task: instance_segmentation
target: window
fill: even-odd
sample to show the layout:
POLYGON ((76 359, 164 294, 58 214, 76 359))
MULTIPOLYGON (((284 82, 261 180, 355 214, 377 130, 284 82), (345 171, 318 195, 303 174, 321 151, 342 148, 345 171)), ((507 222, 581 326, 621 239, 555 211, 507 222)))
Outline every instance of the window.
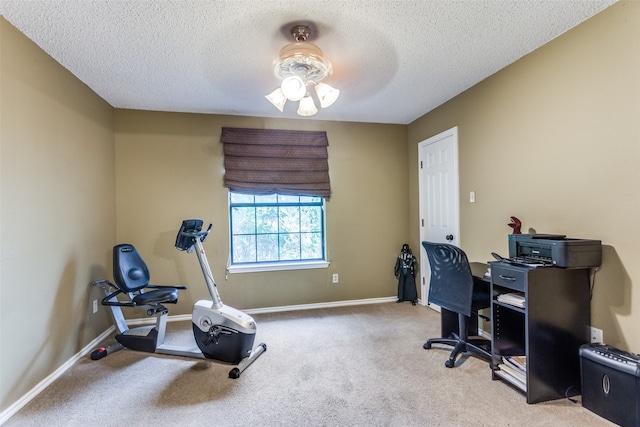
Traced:
POLYGON ((224 153, 224 186, 229 189, 230 253, 229 273, 327 267, 325 220, 325 202, 331 195, 328 161, 328 142, 326 132, 266 129, 230 128, 224 127, 220 138, 224 153))
POLYGON ((324 204, 324 199, 320 197, 311 197, 273 194, 269 195, 253 195, 229 192, 231 270, 252 271, 292 268, 326 267, 324 204), (249 267, 243 269, 237 267, 249 267))

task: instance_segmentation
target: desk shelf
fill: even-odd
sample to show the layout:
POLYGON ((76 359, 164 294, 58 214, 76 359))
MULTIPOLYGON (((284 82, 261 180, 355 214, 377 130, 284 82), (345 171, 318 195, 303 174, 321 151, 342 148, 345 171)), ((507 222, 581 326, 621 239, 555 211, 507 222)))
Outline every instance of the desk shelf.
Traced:
POLYGON ((525 314, 526 312, 525 308, 522 308, 495 300, 494 301, 494 305, 505 307, 506 309, 525 314))
POLYGON ((493 372, 495 376, 510 384, 514 387, 520 390, 521 392, 526 393, 527 389, 526 384, 522 382, 513 376, 506 372, 501 370, 495 370, 493 372))
POLYGON ((589 269, 564 269, 553 267, 535 268, 521 267, 497 262, 491 263, 492 355, 494 367, 499 368, 503 356, 526 356, 526 383, 511 376, 507 371, 492 370, 492 378, 506 382, 524 394, 528 403, 536 403, 565 397, 578 393, 580 388, 579 346, 589 341, 588 326, 590 322, 589 269), (525 309, 497 301, 498 295, 515 291, 525 293, 525 309))

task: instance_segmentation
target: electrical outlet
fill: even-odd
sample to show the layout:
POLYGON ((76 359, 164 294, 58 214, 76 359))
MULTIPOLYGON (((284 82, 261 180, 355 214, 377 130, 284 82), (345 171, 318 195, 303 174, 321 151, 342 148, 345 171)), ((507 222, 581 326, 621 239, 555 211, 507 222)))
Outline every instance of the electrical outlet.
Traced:
POLYGON ((470 203, 475 203, 476 199, 475 191, 471 191, 469 195, 469 199, 470 203))
POLYGON ((603 331, 600 329, 591 326, 590 331, 590 342, 593 343, 604 343, 603 336, 603 331))
POLYGON ((339 283, 339 276, 336 272, 335 275, 334 273, 332 277, 332 281, 335 285, 335 283, 339 283))
POLYGON ((97 300, 93 300, 93 312, 94 314, 98 312, 98 302, 97 300))

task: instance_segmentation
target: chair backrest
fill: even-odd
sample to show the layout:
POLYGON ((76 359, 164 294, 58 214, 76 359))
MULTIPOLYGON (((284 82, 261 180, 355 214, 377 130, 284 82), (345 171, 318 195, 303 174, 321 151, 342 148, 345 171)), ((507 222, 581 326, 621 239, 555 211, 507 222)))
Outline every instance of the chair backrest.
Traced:
POLYGON ((133 245, 127 244, 121 244, 113 247, 113 275, 116 286, 124 292, 134 292, 149 285, 150 274, 146 264, 133 245))
POLYGON ((459 248, 453 245, 442 243, 435 243, 423 241, 422 244, 426 251, 431 269, 428 301, 448 310, 470 317, 473 295, 473 277, 466 254, 459 248))

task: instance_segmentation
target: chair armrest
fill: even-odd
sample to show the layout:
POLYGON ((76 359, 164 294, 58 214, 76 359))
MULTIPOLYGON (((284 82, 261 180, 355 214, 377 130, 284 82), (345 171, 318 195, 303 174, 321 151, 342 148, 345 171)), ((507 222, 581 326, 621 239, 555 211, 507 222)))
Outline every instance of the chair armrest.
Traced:
POLYGON ((101 304, 107 306, 124 306, 135 307, 136 305, 133 301, 123 302, 118 301, 116 297, 118 295, 124 293, 119 289, 115 291, 106 296, 106 297, 102 299, 101 304))

